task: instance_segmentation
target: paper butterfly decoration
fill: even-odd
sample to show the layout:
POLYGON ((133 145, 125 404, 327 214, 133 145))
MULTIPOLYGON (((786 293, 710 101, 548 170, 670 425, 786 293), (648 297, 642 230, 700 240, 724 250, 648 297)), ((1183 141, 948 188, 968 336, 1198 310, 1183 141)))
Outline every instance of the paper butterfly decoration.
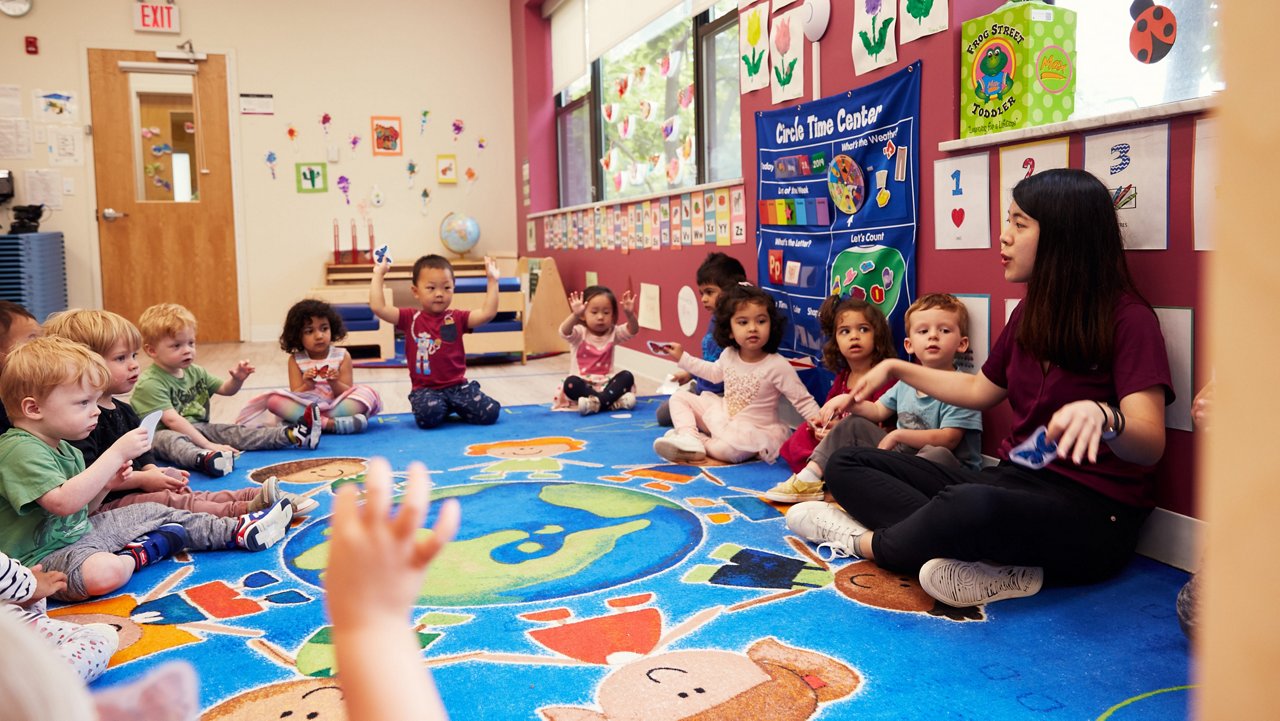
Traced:
POLYGON ((1010 461, 1029 468, 1038 469, 1045 467, 1056 457, 1057 447, 1056 443, 1047 438, 1047 430, 1045 426, 1040 426, 1033 434, 1010 451, 1010 461))

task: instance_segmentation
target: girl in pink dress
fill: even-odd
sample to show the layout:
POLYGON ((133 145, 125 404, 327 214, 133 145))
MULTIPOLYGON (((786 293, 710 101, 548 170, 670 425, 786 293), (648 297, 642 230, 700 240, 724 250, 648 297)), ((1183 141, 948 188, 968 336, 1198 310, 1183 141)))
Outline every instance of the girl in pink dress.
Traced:
POLYGON ((674 428, 654 442, 654 449, 661 457, 674 462, 698 462, 707 457, 735 464, 757 456, 772 463, 791 431, 776 415, 779 396, 786 396, 805 420, 816 423, 820 410, 788 361, 777 354, 785 322, 772 297, 758 287, 742 284, 725 290, 716 306, 715 340, 725 349, 714 364, 683 352, 680 344, 669 344, 666 349, 682 369, 707 380, 726 384, 724 397, 680 391, 671 397, 670 408, 674 428))
POLYGON ((340 316, 327 302, 308 298, 295 304, 289 310, 280 340, 281 349, 290 354, 287 365, 291 389, 270 391, 251 400, 242 411, 236 422, 243 425, 266 410, 287 422, 296 422, 312 402, 318 404, 321 412, 323 433, 361 433, 368 428, 368 420, 382 408, 379 394, 371 387, 353 384, 352 360, 346 349, 333 345, 347 336, 340 316))
POLYGON ((553 404, 553 410, 577 408, 581 415, 594 414, 603 409, 633 409, 636 404, 633 373, 625 370, 614 370, 614 346, 633 337, 638 330, 638 320, 633 312, 634 298, 629 290, 624 293, 620 302, 607 287, 595 285, 569 295, 570 315, 560 324, 559 333, 570 345, 570 376, 564 381, 553 404), (619 323, 619 306, 627 317, 626 324, 619 323))

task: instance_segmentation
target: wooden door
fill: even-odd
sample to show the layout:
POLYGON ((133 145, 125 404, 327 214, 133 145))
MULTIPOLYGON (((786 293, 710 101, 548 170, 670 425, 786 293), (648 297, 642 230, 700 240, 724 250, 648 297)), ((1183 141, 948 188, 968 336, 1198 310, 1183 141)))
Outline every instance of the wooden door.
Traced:
POLYGON ((188 79, 192 88, 190 105, 171 114, 173 123, 158 120, 138 88, 145 84, 120 68, 120 61, 158 62, 153 52, 90 49, 88 53, 103 306, 135 321, 144 309, 156 303, 173 302, 186 306, 199 320, 198 338, 203 341, 238 341, 240 337, 225 56, 209 54, 193 76, 139 73, 158 81, 163 77, 170 86, 188 79), (194 195, 189 202, 174 201, 173 194, 190 185, 194 195), (182 158, 193 182, 184 183, 174 161, 182 158))

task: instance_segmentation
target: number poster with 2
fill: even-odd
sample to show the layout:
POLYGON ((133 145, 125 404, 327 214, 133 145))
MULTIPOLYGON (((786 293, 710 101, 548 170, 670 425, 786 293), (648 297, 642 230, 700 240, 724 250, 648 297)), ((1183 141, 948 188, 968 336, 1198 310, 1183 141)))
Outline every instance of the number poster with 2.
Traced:
POLYGON ((921 63, 917 62, 885 79, 847 93, 757 115, 758 165, 758 268, 761 285, 771 292, 789 322, 781 348, 784 355, 811 357, 820 366, 823 339, 817 316, 823 300, 832 293, 863 298, 879 307, 889 319, 895 338, 903 338, 903 315, 914 293, 919 186, 919 110, 921 63))

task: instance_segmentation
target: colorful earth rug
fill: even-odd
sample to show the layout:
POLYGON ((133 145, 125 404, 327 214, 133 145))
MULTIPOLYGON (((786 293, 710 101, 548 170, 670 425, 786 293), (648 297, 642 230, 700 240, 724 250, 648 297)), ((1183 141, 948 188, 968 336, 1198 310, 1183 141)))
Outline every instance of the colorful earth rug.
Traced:
POLYGON ((942 606, 923 593, 915 580, 848 558, 829 563, 785 529, 782 511, 757 495, 787 475, 784 468, 761 463, 702 467, 666 464, 652 453, 656 399, 643 399, 635 412, 582 417, 535 407, 505 408, 497 426, 476 427, 453 423, 432 431, 418 430, 409 416, 381 416, 363 436, 324 436, 319 450, 246 453, 228 479, 192 481, 199 489, 235 488, 278 475, 288 491, 313 494, 321 507, 267 553, 193 553, 142 570, 121 594, 51 611, 55 615, 119 625, 123 644, 98 687, 125 682, 168 660, 186 659, 198 672, 205 719, 343 719, 322 596, 333 487, 362 480, 366 458, 381 454, 400 470, 419 458, 433 470, 436 498, 457 497, 462 504, 462 532, 432 565, 411 619, 446 706, 455 720, 566 719, 983 719, 1170 719, 1188 716, 1188 645, 1178 627, 1173 600, 1187 574, 1139 557, 1117 579, 1096 586, 1046 589, 1034 597, 963 610, 942 606))

